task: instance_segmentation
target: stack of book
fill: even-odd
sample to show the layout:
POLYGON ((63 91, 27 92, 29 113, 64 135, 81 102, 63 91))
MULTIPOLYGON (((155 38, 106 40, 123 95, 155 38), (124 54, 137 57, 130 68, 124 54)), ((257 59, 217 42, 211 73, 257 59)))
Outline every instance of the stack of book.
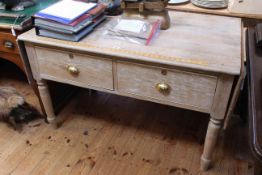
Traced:
POLYGON ((105 6, 101 4, 80 2, 81 1, 67 0, 63 0, 37 13, 33 16, 36 32, 37 35, 42 36, 58 39, 66 40, 71 41, 78 41, 88 34, 93 31, 94 28, 107 18, 104 15, 105 6))

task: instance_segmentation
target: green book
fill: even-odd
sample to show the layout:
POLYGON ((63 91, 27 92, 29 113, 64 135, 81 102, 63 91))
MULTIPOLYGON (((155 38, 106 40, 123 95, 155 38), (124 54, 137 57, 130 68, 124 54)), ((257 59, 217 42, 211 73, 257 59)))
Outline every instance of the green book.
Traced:
POLYGON ((23 30, 28 28, 32 26, 32 22, 31 17, 33 15, 37 12, 41 10, 58 1, 59 0, 34 0, 36 1, 36 5, 26 8, 22 11, 18 11, 4 10, 0 10, 0 13, 2 13, 14 15, 21 15, 24 17, 16 18, 4 17, 0 17, 0 27, 7 28, 13 28, 17 30, 23 30))

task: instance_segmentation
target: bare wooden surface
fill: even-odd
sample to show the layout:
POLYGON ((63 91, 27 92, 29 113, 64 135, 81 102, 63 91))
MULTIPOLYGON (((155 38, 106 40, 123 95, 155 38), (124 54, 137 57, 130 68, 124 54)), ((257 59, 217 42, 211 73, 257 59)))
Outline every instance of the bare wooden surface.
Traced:
POLYGON ((219 75, 216 90, 212 106, 212 109, 210 113, 210 119, 206 135, 203 153, 201 157, 201 168, 202 170, 206 170, 210 168, 211 166, 212 156, 214 155, 215 147, 216 144, 218 140, 219 134, 220 128, 221 130, 223 120, 225 116, 229 102, 229 99, 232 87, 233 81, 234 76, 223 75, 219 75))
POLYGON ((201 157, 201 170, 207 170, 210 168, 212 159, 213 153, 215 149, 215 146, 217 142, 219 136, 219 132, 221 128, 222 124, 222 122, 221 120, 217 120, 211 117, 209 122, 206 136, 204 145, 204 149, 203 153, 201 157))
POLYGON ((240 73, 241 59, 241 19, 210 15, 170 11, 169 13, 171 18, 171 27, 167 30, 160 32, 160 36, 156 39, 152 46, 143 46, 136 44, 129 43, 124 41, 109 39, 105 39, 101 34, 102 25, 84 39, 79 42, 70 42, 42 37, 36 36, 34 29, 27 32, 19 36, 19 40, 60 47, 67 49, 79 50, 96 54, 102 54, 120 59, 127 58, 131 60, 141 60, 150 62, 200 70, 238 75, 240 73))
POLYGON ((224 75, 220 75, 218 79, 217 87, 216 90, 213 103, 212 106, 212 110, 210 114, 212 118, 220 120, 222 120, 225 118, 226 112, 229 102, 230 95, 232 91, 232 87, 234 78, 233 76, 224 75))
POLYGON ((245 79, 246 75, 245 65, 247 55, 246 50, 246 36, 247 28, 244 28, 243 26, 242 33, 242 52, 241 71, 240 76, 239 76, 233 91, 232 94, 228 108, 225 118, 223 126, 224 131, 227 128, 228 124, 230 121, 230 119, 234 112, 234 110, 238 101, 240 93, 241 93, 241 89, 245 79))
MULTIPOLYGON (((205 114, 198 113, 148 102, 112 95, 101 93, 90 94, 88 91, 81 91, 62 112, 60 116, 67 119, 63 125, 59 130, 55 130, 41 120, 34 121, 26 125, 22 133, 15 132, 4 124, 0 122, 0 174, 24 175, 25 174, 35 175, 44 174, 54 175, 61 174, 66 175, 70 174, 74 175, 78 174, 93 175, 103 174, 112 175, 132 175, 136 174, 143 175, 176 175, 180 172, 184 175, 230 175, 234 174, 241 175, 252 175, 252 164, 249 164, 245 154, 248 149, 246 137, 246 125, 241 125, 238 119, 234 118, 225 135, 219 137, 219 142, 214 157, 215 164, 213 168, 206 172, 199 172, 199 158, 202 152, 203 146, 203 140, 205 136, 205 129, 208 123, 208 119, 205 114)), ((6 72, 0 75, 0 85, 12 86, 25 96, 27 101, 40 109, 37 98, 27 83, 19 79, 10 77, 6 72)))
POLYGON ((40 77, 43 78, 67 82, 72 82, 73 85, 74 82, 83 84, 84 85, 94 86, 111 90, 113 89, 113 77, 112 64, 112 60, 108 59, 103 59, 92 56, 88 56, 74 53, 67 52, 59 50, 55 50, 38 47, 34 50, 36 51, 36 55, 39 66, 40 77), (78 72, 75 75, 70 73, 68 70, 68 66, 72 66, 76 68, 78 72))
MULTIPOLYGON (((191 3, 186 3, 188 4, 174 5, 169 5, 168 4, 167 9, 172 10, 184 11, 191 12, 201 13, 218 15, 235 17, 244 18, 258 19, 262 19, 262 15, 256 14, 249 9, 247 10, 244 4, 242 6, 240 2, 239 5, 235 7, 234 8, 232 13, 228 8, 224 9, 213 9, 201 8, 196 6, 191 3), (240 6, 241 9, 234 9, 240 6)), ((260 10, 258 5, 257 7, 258 7, 256 11, 259 10, 260 10)), ((249 0, 244 0, 247 1, 251 1, 249 0)), ((259 1, 258 3, 260 3, 259 1)))
POLYGON ((203 111, 210 112, 212 104, 217 82, 217 77, 200 74, 196 74, 187 72, 163 69, 144 65, 126 63, 124 62, 118 62, 117 67, 118 90, 122 92, 139 95, 141 96, 154 98, 191 106, 201 109, 203 111), (162 93, 157 90, 156 87, 158 83, 166 83, 169 87, 169 92, 165 93, 162 93))
POLYGON ((246 16, 246 17, 250 17, 248 16, 258 19, 262 19, 262 10, 261 12, 262 1, 258 0, 245 0, 241 1, 237 0, 230 0, 228 9, 230 12, 231 13, 236 14, 242 14, 246 16))
POLYGON ((53 105, 50 94, 49 89, 48 85, 47 87, 47 82, 44 80, 38 80, 37 83, 40 96, 44 106, 47 117, 48 122, 50 122, 50 123, 55 121, 55 117, 53 105))
MULTIPOLYGON (((26 47, 28 58, 34 78, 38 81, 49 80, 97 90, 130 97, 166 104, 207 113, 210 113, 217 82, 217 74, 215 73, 205 72, 197 70, 179 70, 175 69, 171 66, 165 65, 165 67, 157 65, 146 64, 146 62, 140 62, 140 64, 120 61, 114 58, 99 55, 80 54, 75 51, 67 50, 62 48, 56 49, 45 48, 45 46, 40 47, 26 42, 26 47), (168 94, 163 94, 156 89, 158 83, 165 84, 169 87, 168 94), (72 66, 77 70, 77 74, 72 75, 68 70, 68 66, 72 66), (140 92, 132 92, 132 90, 137 89, 138 86, 140 92)), ((47 96, 45 92, 43 96, 47 96)), ((48 103, 46 106, 50 106, 48 103)), ((49 117, 53 118, 53 115, 49 117)))

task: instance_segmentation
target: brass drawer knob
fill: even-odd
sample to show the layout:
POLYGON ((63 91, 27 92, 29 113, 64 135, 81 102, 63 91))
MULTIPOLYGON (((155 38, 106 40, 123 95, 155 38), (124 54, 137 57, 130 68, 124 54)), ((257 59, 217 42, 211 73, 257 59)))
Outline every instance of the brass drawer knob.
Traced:
POLYGON ((68 72, 73 75, 78 75, 79 73, 79 69, 78 71, 77 67, 70 65, 67 67, 68 72))
POLYGON ((170 86, 168 84, 164 83, 159 83, 156 85, 156 89, 160 92, 164 94, 165 94, 169 93, 170 89, 170 86))
POLYGON ((10 49, 11 49, 15 46, 14 45, 11 41, 5 41, 4 43, 4 47, 10 49))

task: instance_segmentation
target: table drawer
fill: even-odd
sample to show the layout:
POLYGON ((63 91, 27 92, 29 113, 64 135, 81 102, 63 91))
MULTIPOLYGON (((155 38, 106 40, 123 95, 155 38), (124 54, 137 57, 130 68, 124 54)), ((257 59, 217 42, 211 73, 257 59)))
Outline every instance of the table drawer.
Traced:
POLYGON ((164 69, 155 67, 141 65, 137 64, 133 64, 122 62, 117 62, 117 68, 118 90, 121 92, 137 95, 145 97, 177 104, 199 109, 200 111, 204 111, 208 112, 211 108, 216 87, 217 80, 217 76, 210 76, 202 74, 173 70, 164 69))
POLYGON ((5 32, 0 32, 0 52, 5 52, 10 53, 17 54, 19 53, 16 41, 16 37, 9 33, 5 32))
POLYGON ((35 47, 36 53, 37 61, 39 65, 39 73, 42 78, 53 80, 80 86, 85 87, 92 86, 106 89, 113 90, 113 77, 112 64, 112 60, 108 59, 104 59, 91 56, 78 54, 74 53, 57 50, 43 48, 39 47, 35 47))

